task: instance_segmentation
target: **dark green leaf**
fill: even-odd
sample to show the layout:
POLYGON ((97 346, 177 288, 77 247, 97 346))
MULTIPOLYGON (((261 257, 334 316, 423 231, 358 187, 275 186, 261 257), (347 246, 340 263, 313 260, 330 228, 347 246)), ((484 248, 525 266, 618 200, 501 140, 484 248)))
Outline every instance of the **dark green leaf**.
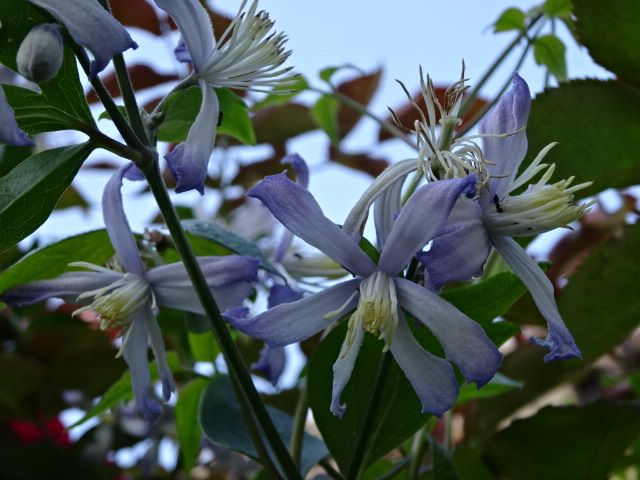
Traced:
MULTIPOLYGON (((333 373, 332 368, 337 358, 346 333, 347 322, 343 320, 319 345, 311 358, 308 370, 308 384, 310 404, 317 425, 331 453, 343 472, 348 471, 374 389, 376 376, 382 353, 383 343, 367 333, 362 345, 351 377, 341 396, 342 403, 346 403, 347 408, 342 418, 334 416, 330 411, 333 373)), ((422 427, 432 416, 421 413, 421 406, 417 396, 401 370, 394 361, 389 370, 383 394, 379 401, 378 414, 368 442, 369 448, 363 463, 368 465, 405 440, 422 427)))
POLYGON ((540 65, 544 65, 547 69, 558 81, 562 81, 566 80, 567 75, 566 56, 564 44, 557 36, 549 34, 538 37, 535 41, 533 51, 536 62, 540 65))
POLYGON ((4 176, 21 162, 30 156, 31 156, 33 150, 32 147, 20 147, 5 145, 2 149, 0 156, 0 177, 4 176))
MULTIPOLYGON (((23 88, 8 85, 4 86, 9 102, 14 108, 19 125, 29 134, 66 129, 82 129, 83 125, 93 126, 94 122, 87 104, 78 75, 75 57, 69 48, 65 48, 63 65, 55 78, 41 86, 42 95, 23 88)), ((41 11, 29 3, 22 0, 3 0, 0 4, 0 16, 2 23, 0 30, 0 63, 17 72, 16 61, 16 53, 25 36, 35 25, 50 22, 50 18, 44 16, 41 11)))
POLYGON ((571 0, 546 0, 543 5, 543 9, 546 15, 560 17, 566 17, 570 15, 572 7, 571 0))
MULTIPOLYGON (((215 444, 240 452, 257 460, 258 456, 236 400, 230 381, 227 376, 220 376, 213 379, 206 389, 200 407, 200 423, 204 433, 209 440, 215 444)), ((325 446, 320 439, 304 433, 301 463, 301 472, 304 476, 316 463, 329 454, 325 446)), ((268 412, 285 444, 288 444, 293 425, 293 421, 290 416, 271 407, 267 407, 268 412)))
POLYGON ((525 27, 525 21, 526 17, 524 12, 517 8, 513 7, 505 10, 496 21, 494 25, 494 33, 513 30, 523 30, 525 27))
POLYGON ((594 252, 571 278, 558 301, 560 311, 569 329, 572 333, 586 360, 595 359, 618 344, 640 324, 640 299, 634 286, 640 276, 640 225, 631 225, 626 227, 623 236, 594 252))
POLYGON ((78 261, 82 261, 102 265, 113 255, 113 248, 105 230, 98 230, 70 237, 32 252, 4 271, 0 275, 0 293, 14 286, 44 279, 53 278, 69 270, 68 263, 78 261))
POLYGON ((340 141, 339 134, 338 113, 339 107, 339 102, 333 95, 322 95, 313 106, 311 110, 312 115, 318 125, 329 137, 332 143, 336 144, 340 141))
POLYGON ((625 448, 640 434, 640 410, 637 406, 615 405, 598 402, 585 407, 547 407, 532 417, 514 422, 511 426, 495 435, 487 444, 485 456, 494 469, 505 477, 516 480, 538 480, 543 478, 549 480, 582 479, 586 480, 607 478, 616 461, 623 455, 625 448))
POLYGON ((637 153, 640 148, 640 92, 634 88, 616 81, 579 80, 561 84, 559 88, 548 90, 537 96, 533 102, 527 130, 529 141, 528 159, 533 159, 543 147, 554 141, 560 142, 546 156, 544 162, 557 164, 553 179, 566 179, 576 175, 575 183, 593 181, 594 185, 575 193, 579 197, 592 195, 608 188, 620 188, 640 183, 640 164, 637 153))
POLYGON ((432 440, 430 441, 433 452, 433 480, 460 480, 457 470, 448 454, 444 450, 441 445, 432 440))
MULTIPOLYGON (((605 2, 601 2, 590 0, 573 0, 577 34, 582 43, 586 46, 594 60, 627 81, 640 85, 640 64, 637 53, 640 49, 640 2, 624 0, 609 0, 605 2)), ((610 111, 615 112, 613 105, 610 111)))
POLYGON ((182 222, 184 229, 189 233, 198 237, 202 237, 219 244, 240 255, 252 256, 259 259, 263 268, 277 275, 281 275, 256 245, 216 224, 199 220, 190 219, 182 222))
POLYGON ((202 394, 208 383, 205 379, 197 379, 185 385, 179 392, 178 399, 175 407, 176 425, 177 435, 181 451, 183 462, 185 472, 190 472, 194 465, 197 458, 200 447, 202 435, 202 431, 198 421, 198 414, 200 401, 202 394))
POLYGON ((526 289, 517 276, 508 272, 502 272, 474 285, 460 288, 442 291, 441 296, 483 327, 489 336, 496 344, 500 345, 520 329, 510 322, 493 322, 496 318, 506 313, 517 300, 525 293, 526 289))
POLYGON ((495 480, 495 478, 488 469, 486 465, 481 458, 481 453, 479 448, 472 448, 465 446, 460 446, 455 449, 453 456, 453 461, 460 478, 464 480, 495 480))
MULTIPOLYGON (((123 117, 123 118, 127 118, 128 114, 125 106, 121 105, 117 105, 117 108, 123 117)), ((104 111, 99 115, 98 119, 101 120, 111 120, 111 118, 108 112, 104 111)))
POLYGON ((466 384, 461 387, 459 396, 456 404, 461 405, 473 399, 485 398, 489 398, 506 393, 516 388, 522 388, 523 384, 521 382, 513 380, 500 373, 496 373, 494 377, 485 385, 482 388, 478 389, 475 384, 466 384))
MULTIPOLYGON (((189 131, 200 109, 202 94, 200 87, 190 87, 190 88, 172 93, 167 100, 163 110, 165 117, 158 129, 158 140, 176 143, 186 140, 189 131)), ((229 135, 246 144, 255 145, 256 139, 246 105, 243 100, 226 88, 215 89, 219 102, 220 118, 211 120, 213 125, 220 123, 216 133, 229 135)))
POLYGON ((36 230, 48 217, 55 207, 59 199, 71 183, 80 167, 94 147, 89 144, 78 145, 48 150, 34 155, 26 159, 4 176, 0 178, 0 225, 2 225, 2 235, 0 239, 0 252, 18 242, 36 230))

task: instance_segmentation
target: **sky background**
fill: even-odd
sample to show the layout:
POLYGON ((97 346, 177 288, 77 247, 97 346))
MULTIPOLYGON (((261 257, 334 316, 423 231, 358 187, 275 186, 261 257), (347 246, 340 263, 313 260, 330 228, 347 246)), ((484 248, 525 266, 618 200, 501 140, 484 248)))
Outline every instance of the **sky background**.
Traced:
MULTIPOLYGON (((289 38, 287 45, 293 52, 288 63, 317 86, 322 86, 316 74, 324 67, 352 63, 368 73, 382 66, 383 74, 379 89, 370 106, 372 111, 384 117, 388 106, 397 107, 404 103, 406 97, 394 79, 401 79, 413 93, 417 89, 419 64, 439 85, 447 85, 459 78, 462 59, 466 62, 466 73, 471 87, 516 34, 512 32, 494 34, 491 25, 505 8, 515 5, 525 11, 538 3, 533 1, 505 2, 494 0, 437 1, 398 0, 394 2, 329 0, 318 2, 286 0, 261 0, 260 7, 267 10, 276 22, 276 29, 286 32, 289 38)), ((326 155, 328 140, 323 132, 313 132, 298 137, 289 143, 289 151, 301 154, 311 166, 311 190, 329 217, 341 224, 349 209, 372 180, 368 176, 335 164, 328 166, 326 155)), ((180 65, 171 57, 175 40, 160 39, 134 28, 131 34, 141 47, 137 50, 125 52, 128 64, 147 63, 164 72, 179 73, 180 65)), ((102 227, 101 213, 96 207, 87 212, 77 208, 55 213, 35 235, 46 243, 71 234, 102 227)), ((372 149, 378 130, 376 123, 365 118, 344 142, 345 152, 368 150, 374 155, 397 161, 415 155, 401 141, 389 140, 376 150, 372 149)), ((569 77, 606 77, 611 75, 592 62, 586 50, 577 46, 563 26, 558 31, 566 46, 569 77)), ((150 195, 138 195, 142 185, 125 185, 126 207, 134 230, 142 231, 157 212, 150 195)), ((99 204, 102 189, 109 177, 109 172, 91 171, 82 173, 75 186, 92 204, 99 204)), ((194 205, 202 212, 214 212, 219 200, 214 194, 202 198, 195 191, 174 197, 179 204, 194 205)), ((543 89, 544 69, 536 65, 531 55, 519 71, 529 84, 534 95, 543 89)), ((495 95, 512 72, 518 55, 517 50, 484 89, 485 96, 495 95)), ((231 157, 241 162, 264 156, 264 147, 233 149, 231 157)), ((213 5, 225 14, 234 15, 241 1, 218 1, 213 5)), ((79 141, 83 138, 75 134, 51 138, 55 145, 67 141, 72 136, 79 141)), ((96 160, 109 158, 105 151, 97 151, 89 158, 96 160)), ((347 71, 336 76, 337 81, 353 76, 354 72, 347 71)), ((116 133, 104 119, 99 125, 108 132, 116 133)), ((307 94, 300 98, 311 103, 318 96, 307 94)), ((141 99, 153 97, 153 92, 146 92, 141 99)))

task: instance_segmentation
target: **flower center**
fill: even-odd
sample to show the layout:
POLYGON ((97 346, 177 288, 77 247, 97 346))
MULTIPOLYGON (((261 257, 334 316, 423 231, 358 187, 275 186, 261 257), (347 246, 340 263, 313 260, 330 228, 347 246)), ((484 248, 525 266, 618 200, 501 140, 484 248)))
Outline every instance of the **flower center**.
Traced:
POLYGON ((147 281, 138 275, 126 273, 121 278, 106 286, 95 290, 84 292, 78 296, 78 300, 93 297, 93 301, 88 305, 73 312, 74 315, 89 310, 95 311, 101 319, 100 329, 126 326, 131 322, 134 315, 151 301, 153 302, 153 294, 147 281))
POLYGON ((366 331, 377 336, 385 341, 384 352, 390 347, 399 320, 397 296, 394 281, 382 272, 375 272, 360 284, 360 296, 357 308, 349 320, 349 330, 348 337, 353 334, 353 328, 362 328, 366 331))
POLYGON ((551 144, 541 151, 537 158, 530 165, 509 187, 510 192, 525 184, 538 173, 546 169, 540 180, 528 186, 525 192, 514 196, 507 195, 501 199, 494 197, 493 202, 495 208, 489 207, 485 214, 485 223, 488 229, 499 235, 514 237, 536 235, 560 227, 565 227, 570 223, 580 218, 593 202, 579 205, 573 205, 574 192, 588 187, 593 182, 588 182, 572 186, 574 177, 551 184, 547 184, 555 169, 555 164, 550 165, 540 164, 541 160, 554 144, 551 144))

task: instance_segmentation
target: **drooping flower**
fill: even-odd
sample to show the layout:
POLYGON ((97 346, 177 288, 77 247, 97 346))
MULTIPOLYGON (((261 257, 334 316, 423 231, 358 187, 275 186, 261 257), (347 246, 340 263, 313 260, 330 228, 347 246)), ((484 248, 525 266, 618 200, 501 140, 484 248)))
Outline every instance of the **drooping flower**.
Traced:
MULTIPOLYGON (((167 364, 162 335, 156 319, 158 307, 167 307, 200 314, 204 312, 184 266, 181 262, 156 267, 145 271, 132 233, 124 212, 120 189, 124 177, 135 180, 141 179, 140 172, 130 163, 116 171, 105 188, 102 203, 105 226, 124 272, 117 271, 84 262, 77 262, 69 265, 89 270, 64 273, 56 279, 39 281, 11 289, 0 296, 7 303, 14 306, 28 305, 53 297, 87 305, 76 311, 93 310, 99 315, 102 328, 119 327, 123 329, 121 354, 131 370, 132 386, 139 409, 147 419, 152 420, 160 413, 160 407, 148 393, 150 380, 147 344, 151 346, 158 366, 164 399, 168 400, 174 388, 171 373, 167 364)), ((198 262, 221 311, 236 306, 252 292, 251 283, 256 280, 259 261, 253 257, 233 256, 199 257, 198 262)))
POLYGON ((103 70, 115 55, 121 53, 130 48, 137 49, 137 44, 133 41, 126 29, 111 15, 104 8, 97 0, 28 0, 33 4, 45 10, 58 21, 64 25, 75 42, 89 50, 94 57, 90 67, 89 79, 93 77, 103 70))
POLYGON ((553 144, 543 149, 534 161, 518 176, 518 171, 527 150, 527 139, 525 129, 531 102, 529 89, 525 81, 515 73, 511 87, 480 123, 480 132, 483 136, 483 155, 486 160, 487 177, 479 184, 479 200, 461 198, 452 211, 450 220, 434 240, 430 250, 419 255, 429 274, 429 280, 436 289, 447 282, 467 279, 480 272, 492 245, 529 290, 538 308, 548 324, 548 336, 544 339, 532 338, 531 342, 551 350, 545 357, 545 361, 580 357, 580 351, 562 320, 555 301, 553 285, 536 263, 513 238, 538 234, 559 227, 563 227, 582 216, 588 205, 573 205, 573 193, 589 185, 589 183, 571 186, 573 178, 550 184, 547 183, 555 167, 540 163, 553 144), (523 193, 513 194, 520 187, 525 185, 543 170, 546 170, 538 181, 529 185, 523 193))
POLYGON ((219 114, 219 102, 213 87, 224 87, 261 91, 280 84, 283 76, 290 68, 279 68, 291 54, 282 47, 287 38, 281 33, 270 33, 273 23, 265 11, 257 12, 257 1, 253 1, 247 12, 243 12, 246 0, 241 4, 240 13, 224 33, 215 41, 209 15, 198 0, 155 0, 157 5, 171 16, 180 30, 184 44, 177 49, 177 55, 180 60, 189 60, 193 65, 193 74, 202 91, 202 101, 199 113, 189 131, 186 141, 176 146, 166 157, 170 170, 177 181, 176 192, 182 192, 194 189, 203 194, 208 162, 214 148, 219 114))
POLYGON ((249 192, 250 196, 260 199, 278 220, 294 234, 322 251, 352 273, 355 277, 294 302, 281 304, 251 319, 235 322, 237 328, 274 346, 282 346, 303 340, 326 328, 328 323, 355 309, 349 319, 348 332, 334 367, 334 374, 331 411, 341 417, 346 407, 340 404, 340 395, 349 379, 365 332, 370 332, 383 339, 415 390, 422 404, 423 411, 440 415, 454 404, 459 388, 450 361, 458 365, 466 381, 475 381, 479 387, 492 378, 501 361, 501 355, 480 326, 435 294, 399 275, 413 257, 441 228, 458 197, 470 188, 475 192, 475 177, 436 182, 418 189, 397 216, 382 248, 379 264, 375 265, 352 238, 324 216, 317 202, 307 190, 281 174, 267 177, 249 192), (429 328, 443 346, 447 360, 437 357, 423 349, 412 335, 403 312, 409 313, 429 328))

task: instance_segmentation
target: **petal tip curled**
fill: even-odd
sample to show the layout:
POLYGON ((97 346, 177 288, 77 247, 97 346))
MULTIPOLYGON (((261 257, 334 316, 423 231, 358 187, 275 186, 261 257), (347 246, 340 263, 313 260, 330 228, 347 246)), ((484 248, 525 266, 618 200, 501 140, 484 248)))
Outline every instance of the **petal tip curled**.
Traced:
POLYGON ((567 340, 563 339, 558 339, 555 335, 549 334, 546 339, 541 339, 536 337, 532 337, 528 340, 533 344, 550 350, 544 357, 544 362, 546 363, 554 361, 568 360, 576 358, 578 359, 582 359, 582 355, 580 350, 572 339, 567 340))

